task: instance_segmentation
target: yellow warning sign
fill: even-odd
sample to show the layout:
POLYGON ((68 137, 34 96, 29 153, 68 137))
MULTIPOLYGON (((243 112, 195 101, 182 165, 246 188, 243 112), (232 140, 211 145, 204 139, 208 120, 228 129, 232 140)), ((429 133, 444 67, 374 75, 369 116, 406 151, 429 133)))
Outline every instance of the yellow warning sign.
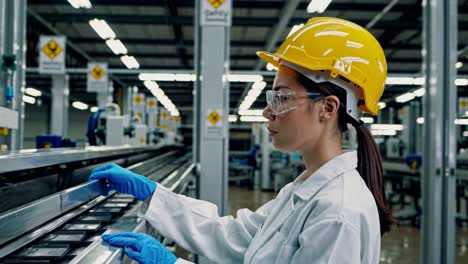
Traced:
POLYGON ((145 144, 145 139, 144 138, 141 138, 140 137, 139 142, 141 145, 145 144))
POLYGON ((140 104, 143 102, 143 98, 140 96, 136 96, 135 99, 135 103, 139 105, 140 104))
POLYGON ((142 119, 143 115, 141 112, 137 112, 139 113, 136 113, 136 116, 141 119, 142 119))
POLYGON ((168 117, 168 113, 166 112, 164 112, 160 115, 162 115, 162 118, 166 119, 168 117))
POLYGON ((461 108, 465 108, 468 107, 468 101, 466 100, 460 100, 459 104, 461 108))
POLYGON ((59 46, 57 42, 53 39, 51 39, 43 48, 42 46, 42 51, 48 56, 50 60, 54 60, 63 50, 63 48, 59 46))
POLYGON ((212 125, 216 125, 221 119, 221 115, 216 111, 212 111, 208 116, 208 120, 212 125))
POLYGON ((104 75, 105 77, 106 71, 103 69, 98 65, 96 65, 91 71, 90 73, 92 77, 96 80, 98 80, 102 78, 104 75))
POLYGON ((209 3, 216 9, 220 6, 226 1, 224 0, 208 0, 209 3))
POLYGON ((154 108, 156 104, 157 103, 153 100, 149 100, 148 103, 148 107, 150 108, 154 108))

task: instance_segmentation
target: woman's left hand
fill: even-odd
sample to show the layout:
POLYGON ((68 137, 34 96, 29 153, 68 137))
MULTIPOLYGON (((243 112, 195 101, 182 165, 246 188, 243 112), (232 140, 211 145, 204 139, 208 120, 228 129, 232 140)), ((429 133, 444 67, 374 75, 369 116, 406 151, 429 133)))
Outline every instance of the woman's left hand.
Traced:
POLYGON ((128 256, 130 258, 136 261, 141 264, 174 264, 178 258, 174 255, 157 240, 149 235, 140 233, 134 233, 128 232, 126 233, 106 234, 102 235, 102 239, 108 243, 113 246, 118 246, 125 247, 124 251, 128 256))

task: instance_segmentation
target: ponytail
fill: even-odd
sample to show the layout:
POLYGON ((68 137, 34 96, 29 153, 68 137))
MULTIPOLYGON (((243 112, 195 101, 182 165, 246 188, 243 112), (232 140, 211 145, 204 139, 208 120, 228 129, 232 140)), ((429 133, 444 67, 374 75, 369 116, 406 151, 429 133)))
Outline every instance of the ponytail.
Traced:
POLYGON ((361 176, 374 197, 378 210, 380 222, 380 227, 381 235, 390 231, 391 225, 395 223, 387 206, 386 198, 384 188, 383 172, 381 155, 372 135, 367 127, 361 123, 355 122, 351 122, 356 129, 358 141, 358 148, 357 152, 358 158, 358 163, 357 170, 361 176))

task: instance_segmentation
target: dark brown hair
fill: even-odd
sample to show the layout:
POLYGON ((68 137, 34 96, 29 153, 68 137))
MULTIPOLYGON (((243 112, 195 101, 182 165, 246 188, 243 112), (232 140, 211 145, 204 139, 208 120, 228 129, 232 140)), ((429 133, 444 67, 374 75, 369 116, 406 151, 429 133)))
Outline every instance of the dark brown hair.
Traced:
POLYGON ((361 122, 355 120, 346 113, 346 108, 343 102, 346 102, 346 91, 336 85, 327 82, 318 84, 298 72, 298 80, 306 89, 321 93, 326 96, 333 95, 337 96, 341 102, 340 105, 338 120, 338 126, 341 132, 346 132, 348 123, 352 124, 356 129, 358 142, 358 151, 357 149, 358 161, 357 170, 361 176, 374 197, 378 210, 380 222, 380 227, 381 235, 390 231, 391 225, 395 223, 391 215, 391 213, 387 205, 384 189, 384 184, 382 163, 382 159, 378 148, 372 135, 367 127, 361 122))

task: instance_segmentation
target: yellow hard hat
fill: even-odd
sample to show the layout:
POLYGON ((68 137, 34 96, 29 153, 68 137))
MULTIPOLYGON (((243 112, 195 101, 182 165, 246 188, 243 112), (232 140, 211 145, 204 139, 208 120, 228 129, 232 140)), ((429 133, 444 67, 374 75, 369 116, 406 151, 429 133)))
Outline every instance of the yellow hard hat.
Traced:
POLYGON ((378 104, 383 92, 387 75, 387 66, 384 52, 381 46, 371 33, 359 25, 343 19, 324 17, 319 17, 311 19, 300 29, 286 39, 275 53, 271 53, 264 51, 258 51, 257 55, 265 61, 277 67, 282 60, 289 62, 310 70, 324 70, 330 73, 331 78, 345 78, 359 87, 362 98, 357 98, 365 102, 359 105, 362 111, 375 115, 380 111, 378 104))

